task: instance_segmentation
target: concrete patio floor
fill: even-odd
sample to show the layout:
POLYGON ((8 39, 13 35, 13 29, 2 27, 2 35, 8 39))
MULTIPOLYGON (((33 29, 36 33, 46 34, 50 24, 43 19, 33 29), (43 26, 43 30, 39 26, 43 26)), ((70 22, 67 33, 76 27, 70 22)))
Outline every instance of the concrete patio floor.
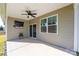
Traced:
POLYGON ((10 56, 74 56, 74 52, 70 51, 66 49, 61 48, 53 45, 50 45, 44 42, 40 41, 36 39, 37 40, 31 39, 26 38, 24 39, 19 40, 21 39, 14 40, 8 41, 7 42, 7 55, 10 56))

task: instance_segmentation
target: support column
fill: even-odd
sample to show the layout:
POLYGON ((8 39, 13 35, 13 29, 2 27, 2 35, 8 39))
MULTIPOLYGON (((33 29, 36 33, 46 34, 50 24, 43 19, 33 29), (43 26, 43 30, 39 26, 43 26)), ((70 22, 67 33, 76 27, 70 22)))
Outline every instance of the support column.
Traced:
POLYGON ((79 4, 75 3, 77 4, 74 4, 74 51, 76 51, 78 56, 79 54, 79 4))

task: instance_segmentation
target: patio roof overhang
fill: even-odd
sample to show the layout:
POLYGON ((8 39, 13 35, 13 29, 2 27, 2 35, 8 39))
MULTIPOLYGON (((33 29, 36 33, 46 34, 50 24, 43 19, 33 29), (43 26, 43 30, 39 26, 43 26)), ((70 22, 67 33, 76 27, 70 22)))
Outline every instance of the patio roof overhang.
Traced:
POLYGON ((26 10, 26 8, 30 8, 32 10, 36 10, 37 16, 36 17, 43 15, 50 12, 58 9, 66 6, 70 4, 71 3, 8 3, 7 6, 7 15, 13 17, 27 20, 29 19, 25 16, 21 15, 22 12, 26 10))

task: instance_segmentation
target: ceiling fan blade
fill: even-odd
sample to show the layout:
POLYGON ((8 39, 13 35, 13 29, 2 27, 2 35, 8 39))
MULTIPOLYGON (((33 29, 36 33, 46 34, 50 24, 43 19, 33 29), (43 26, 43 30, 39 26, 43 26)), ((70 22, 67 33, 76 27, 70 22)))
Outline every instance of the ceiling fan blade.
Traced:
POLYGON ((32 15, 37 15, 37 13, 32 13, 32 15))
POLYGON ((29 16, 26 17, 29 18, 29 16))
POLYGON ((24 12, 31 13, 31 11, 29 10, 27 10, 24 12))
POLYGON ((36 17, 35 16, 31 14, 32 17, 36 17))

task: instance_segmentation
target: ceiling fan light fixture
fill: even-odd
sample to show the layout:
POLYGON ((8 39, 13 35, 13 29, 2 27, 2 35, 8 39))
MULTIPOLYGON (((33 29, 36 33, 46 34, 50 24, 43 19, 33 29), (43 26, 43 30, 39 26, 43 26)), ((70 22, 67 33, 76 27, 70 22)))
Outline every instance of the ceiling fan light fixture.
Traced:
POLYGON ((27 15, 27 18, 29 18, 29 15, 27 15))
POLYGON ((31 17, 34 18, 35 18, 37 14, 38 13, 31 12, 35 10, 26 9, 28 10, 25 10, 25 13, 21 15, 26 15, 28 19, 29 18, 31 17))

